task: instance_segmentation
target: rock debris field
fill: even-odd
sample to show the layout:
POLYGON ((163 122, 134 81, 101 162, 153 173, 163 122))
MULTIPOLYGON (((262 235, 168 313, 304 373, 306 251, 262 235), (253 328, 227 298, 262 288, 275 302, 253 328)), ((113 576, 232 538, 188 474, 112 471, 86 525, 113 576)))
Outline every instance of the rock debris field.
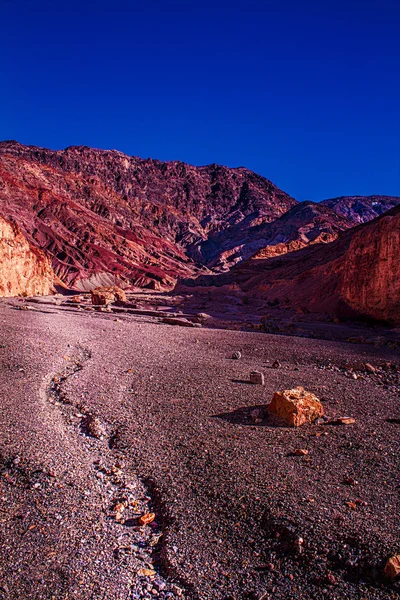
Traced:
POLYGON ((51 301, 33 303, 14 300, 0 303, 0 399, 0 599, 93 599, 116 600, 184 598, 190 600, 399 599, 400 591, 395 557, 399 554, 399 349, 269 334, 182 326, 145 310, 142 314, 87 311, 51 301), (299 427, 287 427, 274 420, 267 408, 275 392, 301 387, 317 397, 323 406, 323 417, 299 427))

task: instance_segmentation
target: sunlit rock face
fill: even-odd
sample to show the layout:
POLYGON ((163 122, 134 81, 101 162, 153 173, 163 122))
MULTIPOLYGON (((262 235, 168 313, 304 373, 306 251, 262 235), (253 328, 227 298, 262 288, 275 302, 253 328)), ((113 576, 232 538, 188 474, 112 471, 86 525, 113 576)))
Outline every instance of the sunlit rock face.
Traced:
POLYGON ((18 228, 0 217, 0 296, 10 296, 27 295, 31 296, 52 294, 54 290, 54 273, 51 267, 50 262, 43 252, 31 246, 23 235, 19 232, 18 228))
POLYGON ((311 244, 298 250, 270 258, 253 258, 242 262, 228 272, 221 275, 203 275, 193 280, 181 281, 180 288, 195 288, 199 294, 203 288, 210 291, 234 286, 248 296, 264 300, 266 305, 286 309, 356 318, 363 317, 400 324, 400 205, 375 220, 343 232, 333 242, 322 244, 311 244))
POLYGON ((358 312, 379 319, 400 322, 400 209, 396 209, 378 220, 370 223, 366 228, 356 232, 342 262, 341 287, 341 293, 346 302, 358 312))

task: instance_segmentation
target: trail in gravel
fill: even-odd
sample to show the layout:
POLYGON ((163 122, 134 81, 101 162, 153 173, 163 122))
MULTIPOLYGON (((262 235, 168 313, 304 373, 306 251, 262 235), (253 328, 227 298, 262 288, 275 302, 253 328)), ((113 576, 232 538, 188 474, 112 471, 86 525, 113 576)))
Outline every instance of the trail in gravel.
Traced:
POLYGON ((65 384, 71 377, 78 381, 80 372, 90 363, 91 352, 78 341, 85 328, 58 331, 56 340, 47 322, 34 314, 35 326, 13 330, 7 337, 3 320, 1 349, 2 359, 1 446, 0 455, 1 515, 1 573, 0 598, 74 598, 135 599, 156 596, 161 599, 183 597, 182 587, 160 575, 160 541, 163 531, 155 520, 147 526, 140 525, 139 518, 152 513, 152 500, 144 481, 129 472, 121 454, 110 449, 107 431, 101 427, 98 431, 90 425, 99 421, 90 413, 85 413, 84 403, 65 393, 65 384), (50 363, 58 370, 52 375, 46 372, 50 363), (31 353, 36 343, 39 351, 31 353))
POLYGON ((2 372, 1 391, 1 533, 3 598, 25 597, 46 598, 109 598, 184 597, 203 600, 317 598, 370 600, 399 597, 399 583, 390 584, 380 576, 386 559, 398 550, 399 501, 397 493, 399 438, 398 354, 385 348, 243 332, 174 327, 131 315, 115 321, 115 315, 58 310, 20 312, 6 306, 0 307, 2 372), (356 425, 339 427, 321 425, 290 429, 271 426, 263 411, 274 390, 302 385, 322 398, 328 416, 351 415, 356 425), (143 512, 156 512, 155 525, 140 528, 136 520, 143 512), (265 386, 249 385, 249 372, 255 368, 265 373, 265 386), (123 523, 116 520, 115 504, 120 500, 129 504, 122 512, 123 523), (376 365, 383 377, 363 372, 365 363, 376 365), (293 457, 296 448, 307 448, 308 456, 293 457), (88 436, 88 418, 100 438, 88 436), (156 575, 137 575, 142 568, 156 571, 156 575), (235 350, 241 350, 241 360, 230 359, 235 350), (262 421, 255 423, 253 416, 256 409, 262 421), (48 388, 47 398, 43 397, 43 380, 48 388), (345 483, 350 477, 359 483, 353 486, 345 483), (270 367, 278 359, 281 368, 270 367))

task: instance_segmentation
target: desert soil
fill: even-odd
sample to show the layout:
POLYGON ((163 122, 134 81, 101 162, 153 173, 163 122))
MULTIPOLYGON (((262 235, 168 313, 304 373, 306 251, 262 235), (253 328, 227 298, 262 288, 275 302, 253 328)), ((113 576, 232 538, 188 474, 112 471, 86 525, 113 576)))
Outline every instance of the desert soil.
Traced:
POLYGON ((69 306, 3 301, 0 306, 0 396, 0 598, 81 599, 187 598, 195 600, 286 599, 400 599, 400 582, 389 582, 381 576, 387 558, 399 552, 399 355, 397 349, 264 333, 172 326, 146 314, 91 312, 69 306), (300 385, 319 396, 329 417, 351 416, 356 420, 352 425, 313 424, 298 428, 277 427, 264 410, 274 391, 300 385), (249 384, 249 374, 254 369, 264 372, 265 386, 249 384), (152 524, 140 525, 139 517, 148 513, 156 513, 152 524), (296 449, 307 449, 308 454, 295 456, 296 449), (239 361, 231 358, 235 351, 242 352, 239 361))

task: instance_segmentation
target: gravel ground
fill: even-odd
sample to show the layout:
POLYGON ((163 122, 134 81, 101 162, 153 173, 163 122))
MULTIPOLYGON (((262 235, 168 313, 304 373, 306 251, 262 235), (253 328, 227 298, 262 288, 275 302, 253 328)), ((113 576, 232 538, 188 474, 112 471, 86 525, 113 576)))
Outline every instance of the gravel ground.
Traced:
POLYGON ((0 598, 74 598, 85 599, 172 598, 205 599, 367 599, 400 598, 400 583, 383 580, 382 570, 388 557, 399 552, 398 454, 399 450, 399 355, 389 348, 244 332, 180 327, 157 323, 157 317, 86 312, 71 307, 37 306, 35 310, 20 311, 4 302, 0 307, 0 358, 2 362, 0 420, 0 598), (321 398, 328 417, 352 416, 357 422, 349 426, 315 425, 293 429, 273 426, 263 409, 275 390, 301 385, 321 398), (249 385, 249 374, 254 368, 265 373, 265 386, 249 385), (153 522, 141 526, 140 516, 155 513, 153 522), (293 456, 298 448, 308 449, 308 456, 293 456), (232 361, 232 352, 240 350, 243 358, 232 361), (281 367, 271 368, 277 359, 281 367))

